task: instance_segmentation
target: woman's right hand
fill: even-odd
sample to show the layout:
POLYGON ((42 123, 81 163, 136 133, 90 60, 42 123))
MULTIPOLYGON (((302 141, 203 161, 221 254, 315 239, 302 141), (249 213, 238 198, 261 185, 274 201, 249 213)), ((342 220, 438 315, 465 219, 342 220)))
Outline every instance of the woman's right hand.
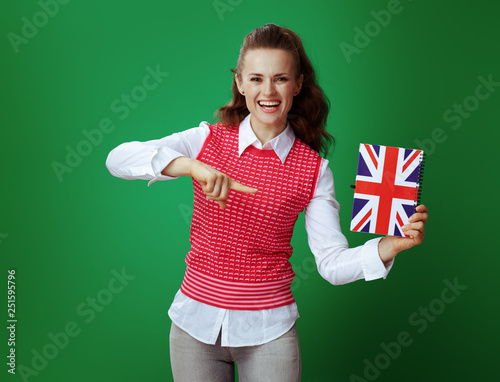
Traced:
POLYGON ((226 201, 230 189, 242 192, 255 193, 259 190, 241 184, 235 181, 225 174, 202 162, 196 159, 182 156, 171 161, 161 172, 164 175, 173 177, 184 176, 190 176, 199 182, 208 199, 218 201, 220 208, 223 209, 226 207, 226 201))
POLYGON ((198 181, 209 200, 215 200, 218 202, 221 209, 225 209, 226 205, 226 200, 228 197, 230 188, 236 191, 251 193, 256 193, 258 190, 239 183, 235 181, 227 175, 202 162, 195 159, 190 168, 190 176, 198 181))

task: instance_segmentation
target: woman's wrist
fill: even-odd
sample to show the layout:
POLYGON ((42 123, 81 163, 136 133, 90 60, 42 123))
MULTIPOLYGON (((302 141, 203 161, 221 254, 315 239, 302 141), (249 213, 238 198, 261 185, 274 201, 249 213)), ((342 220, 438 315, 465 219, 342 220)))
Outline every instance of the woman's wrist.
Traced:
POLYGON ((385 264, 394 258, 395 258, 398 253, 398 252, 393 249, 391 242, 391 240, 386 237, 384 237, 379 241, 378 246, 378 248, 379 256, 384 263, 385 264))

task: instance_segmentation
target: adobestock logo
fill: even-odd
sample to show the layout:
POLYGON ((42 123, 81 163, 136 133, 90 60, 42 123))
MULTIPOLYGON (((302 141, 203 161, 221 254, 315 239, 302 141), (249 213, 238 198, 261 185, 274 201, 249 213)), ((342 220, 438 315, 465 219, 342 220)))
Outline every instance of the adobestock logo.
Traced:
MULTIPOLYGON (((81 132, 84 138, 73 147, 69 145, 65 146, 66 154, 64 163, 53 161, 51 165, 54 172, 59 182, 63 181, 63 175, 71 172, 82 163, 84 157, 88 157, 93 151, 94 147, 99 146, 102 142, 105 134, 111 133, 116 127, 111 118, 106 117, 100 120, 97 128, 90 130, 83 129, 81 132)), ((160 71, 160 66, 158 63, 154 69, 149 65, 145 68, 147 73, 142 79, 141 84, 133 87, 129 93, 122 93, 120 97, 113 100, 110 105, 110 109, 113 113, 117 113, 120 120, 125 120, 130 114, 132 110, 137 108, 147 97, 149 92, 157 88, 170 73, 160 71)))
POLYGON ((9 235, 10 234, 4 233, 0 233, 0 243, 2 243, 2 239, 6 239, 9 235))
POLYGON ((301 287, 303 281, 307 280, 317 269, 317 264, 316 266, 315 258, 311 256, 308 256, 303 259, 301 265, 293 265, 293 271, 295 272, 295 276, 292 284, 291 289, 293 293, 301 287))
MULTIPOLYGON (((472 114, 479 109, 480 104, 489 98, 495 92, 496 88, 500 87, 500 83, 493 80, 491 72, 486 78, 481 75, 477 77, 478 83, 473 93, 465 97, 461 103, 454 103, 453 107, 446 109, 443 114, 443 121, 447 123, 453 123, 450 127, 451 131, 457 130, 462 124, 464 120, 470 118, 472 114)), ((434 152, 438 144, 444 143, 449 137, 445 129, 437 127, 432 130, 430 138, 418 139, 414 141, 416 146, 425 152, 427 156, 432 155, 434 152)))
POLYGON ((179 203, 178 206, 179 211, 183 219, 187 225, 190 225, 191 223, 193 212, 193 205, 187 205, 183 203, 179 203))
POLYGON ((33 14, 33 15, 29 20, 25 15, 21 19, 22 24, 21 29, 21 35, 11 32, 6 35, 15 53, 19 53, 19 48, 21 44, 27 45, 31 40, 38 35, 40 29, 47 25, 51 18, 53 18, 59 13, 60 5, 67 5, 71 0, 39 0, 37 3, 41 9, 33 14))
MULTIPOLYGON (((36 347, 31 349, 32 360, 24 359, 29 362, 28 366, 21 364, 18 365, 18 373, 23 382, 33 381, 40 373, 46 369, 51 361, 55 360, 61 352, 68 347, 70 343, 74 342, 74 338, 78 336, 85 331, 86 325, 73 320, 66 322, 64 326, 60 331, 47 333, 47 342, 41 346, 36 347)), ((115 269, 111 270, 112 277, 108 282, 105 288, 100 289, 94 297, 87 297, 86 300, 77 305, 75 309, 76 313, 79 317, 84 317, 83 322, 88 325, 95 319, 97 314, 101 312, 114 301, 115 297, 125 289, 136 276, 128 274, 123 267, 120 272, 115 269)))
POLYGON ((235 7, 236 6, 241 4, 243 0, 214 0, 212 4, 220 20, 223 21, 224 19, 224 13, 234 11, 235 7))
POLYGON ((368 21, 362 29, 357 26, 353 27, 355 34, 352 45, 344 41, 339 44, 340 48, 348 64, 352 61, 351 56, 354 54, 360 54, 364 48, 366 48, 371 42, 376 37, 381 33, 382 29, 388 27, 394 15, 400 14, 404 9, 399 0, 389 0, 387 4, 387 9, 383 9, 379 11, 371 10, 370 13, 372 20, 368 21))
MULTIPOLYGON (((363 359, 364 366, 363 377, 353 373, 349 378, 349 382, 368 382, 374 381, 379 378, 386 369, 401 356, 405 348, 413 344, 415 339, 411 332, 412 331, 404 330, 398 333, 393 341, 379 343, 380 352, 373 357, 363 359)), ((420 306, 416 311, 409 315, 408 320, 408 324, 412 327, 416 327, 416 333, 420 334, 424 333, 433 322, 446 311, 448 305, 454 303, 469 286, 460 284, 459 283, 456 276, 452 283, 447 279, 442 280, 445 286, 440 292, 438 296, 430 301, 424 306, 420 306)))

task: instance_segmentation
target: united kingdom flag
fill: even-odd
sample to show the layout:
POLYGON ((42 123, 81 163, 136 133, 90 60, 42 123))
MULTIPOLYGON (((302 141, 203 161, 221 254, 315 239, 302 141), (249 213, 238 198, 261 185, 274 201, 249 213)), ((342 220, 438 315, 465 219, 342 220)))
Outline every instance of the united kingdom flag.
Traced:
POLYGON ((401 227, 408 222, 409 217, 415 212, 419 190, 423 155, 423 150, 417 150, 378 145, 360 144, 351 226, 351 231, 397 236, 406 236, 403 232, 401 227))

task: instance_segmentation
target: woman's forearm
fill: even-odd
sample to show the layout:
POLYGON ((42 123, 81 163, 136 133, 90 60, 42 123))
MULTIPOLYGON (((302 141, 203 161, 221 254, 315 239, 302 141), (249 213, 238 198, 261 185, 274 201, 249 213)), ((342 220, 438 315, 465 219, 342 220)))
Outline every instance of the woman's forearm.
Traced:
POLYGON ((183 156, 176 158, 169 163, 161 172, 164 175, 172 177, 185 176, 191 176, 191 169, 194 164, 197 160, 189 157, 183 156))

